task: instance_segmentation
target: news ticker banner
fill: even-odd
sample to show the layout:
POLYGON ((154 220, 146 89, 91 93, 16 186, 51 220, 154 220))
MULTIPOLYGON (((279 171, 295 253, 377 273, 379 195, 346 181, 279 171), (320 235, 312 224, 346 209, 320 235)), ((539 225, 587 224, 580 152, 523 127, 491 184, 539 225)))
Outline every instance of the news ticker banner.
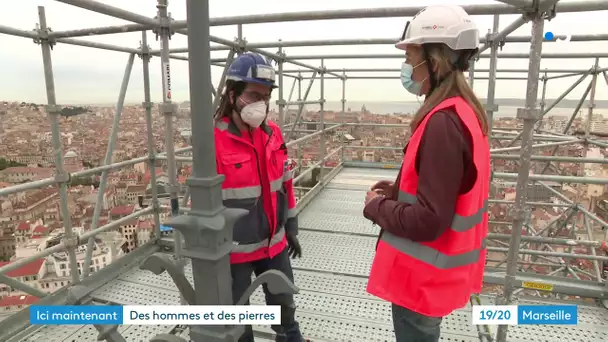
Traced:
POLYGON ((112 306, 100 305, 76 305, 72 306, 62 305, 43 306, 39 305, 30 305, 30 324, 55 325, 80 325, 91 324, 110 325, 114 324, 123 325, 248 325, 278 325, 281 321, 280 306, 276 305, 213 306, 205 305, 176 305, 172 306, 164 305, 151 306, 145 305, 112 306))
POLYGON ((576 325, 578 322, 578 309, 576 305, 474 305, 472 311, 472 321, 474 325, 569 325, 576 325))
MULTIPOLYGON (((114 324, 125 325, 236 325, 269 325, 280 324, 281 319, 280 306, 252 305, 239 306, 175 305, 171 306, 165 305, 135 305, 131 306, 81 305, 70 306, 58 305, 49 306, 31 305, 30 310, 30 323, 48 325, 78 325, 91 324, 110 325, 114 324)), ((531 324, 574 325, 578 323, 578 311, 576 305, 474 305, 472 309, 472 325, 516 325, 531 324)))

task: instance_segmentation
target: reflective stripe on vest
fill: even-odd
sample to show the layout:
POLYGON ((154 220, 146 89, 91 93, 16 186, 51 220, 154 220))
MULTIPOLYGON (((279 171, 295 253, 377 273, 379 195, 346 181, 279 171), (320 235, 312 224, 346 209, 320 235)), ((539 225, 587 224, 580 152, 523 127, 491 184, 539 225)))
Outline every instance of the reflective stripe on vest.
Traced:
MULTIPOLYGON (((476 225, 482 222, 484 213, 488 211, 488 200, 486 199, 482 207, 475 214, 468 216, 463 216, 455 214, 452 222, 450 226, 451 229, 457 232, 464 232, 472 228, 476 225)), ((415 204, 417 200, 416 196, 405 192, 400 190, 398 196, 398 201, 410 204, 415 204)))
MULTIPOLYGON (((480 254, 486 247, 486 239, 483 240, 481 248, 467 252, 451 255, 445 254, 429 246, 400 237, 383 230, 381 240, 387 243, 402 253, 419 260, 432 265, 440 269, 448 269, 473 264, 479 261, 480 254)), ((476 213, 470 216, 455 215, 450 228, 458 232, 464 232, 474 227, 482 222, 484 212, 487 211, 488 201, 486 200, 483 207, 476 213)), ((416 203, 418 197, 400 190, 398 200, 405 203, 412 204, 416 203)))
MULTIPOLYGON (((253 186, 238 188, 228 188, 222 189, 222 194, 223 200, 238 199, 243 199, 260 197, 262 189, 260 185, 253 186)), ((270 182, 271 192, 275 192, 280 190, 285 182, 293 178, 293 170, 289 170, 284 173, 283 177, 270 182)))
POLYGON ((231 252, 234 253, 252 253, 262 248, 267 247, 271 247, 276 244, 280 243, 283 239, 285 235, 285 230, 280 226, 280 230, 273 235, 269 242, 268 238, 260 242, 250 244, 236 245, 231 252))

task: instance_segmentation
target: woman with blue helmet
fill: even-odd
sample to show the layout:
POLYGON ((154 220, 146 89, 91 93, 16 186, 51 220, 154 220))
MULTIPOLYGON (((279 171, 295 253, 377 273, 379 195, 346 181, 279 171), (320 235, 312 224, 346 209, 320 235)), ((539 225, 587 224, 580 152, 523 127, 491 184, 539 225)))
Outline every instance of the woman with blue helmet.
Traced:
MULTIPOLYGON (((215 140, 217 173, 226 176, 222 186, 223 203, 226 207, 246 209, 249 213, 234 224, 233 233, 234 248, 230 253, 233 301, 237 302, 251 283, 251 274, 259 275, 271 269, 282 271, 293 283, 293 274, 289 257, 300 257, 302 252, 297 236, 298 224, 295 209, 296 202, 293 187, 293 172, 288 159, 288 152, 279 126, 267 118, 272 89, 276 88, 274 67, 262 56, 255 53, 245 53, 236 58, 227 70, 226 86, 216 113, 214 134, 215 140)), ((281 305, 281 325, 272 327, 276 334, 276 341, 295 342, 303 341, 298 323, 295 319, 295 304, 292 295, 273 295, 264 287, 267 305, 281 305)), ((254 341, 251 325, 247 327, 239 342, 254 341)))

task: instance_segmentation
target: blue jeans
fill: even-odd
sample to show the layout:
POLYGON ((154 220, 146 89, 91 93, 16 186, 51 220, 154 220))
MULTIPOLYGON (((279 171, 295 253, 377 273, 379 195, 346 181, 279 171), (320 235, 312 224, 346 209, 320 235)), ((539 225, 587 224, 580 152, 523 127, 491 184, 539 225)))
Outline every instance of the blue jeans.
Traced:
POLYGON ((394 330, 396 338, 396 342, 438 342, 440 337, 440 325, 442 321, 442 318, 431 317, 420 314, 403 307, 392 304, 392 311, 394 330))

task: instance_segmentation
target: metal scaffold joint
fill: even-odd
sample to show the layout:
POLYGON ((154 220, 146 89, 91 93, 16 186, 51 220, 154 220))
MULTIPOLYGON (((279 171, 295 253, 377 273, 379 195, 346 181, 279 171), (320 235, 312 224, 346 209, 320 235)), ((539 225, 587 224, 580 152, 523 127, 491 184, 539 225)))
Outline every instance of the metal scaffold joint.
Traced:
POLYGON ((489 112, 497 112, 499 109, 499 105, 497 104, 486 104, 488 103, 484 104, 484 109, 489 112))
POLYGON ((50 37, 50 32, 51 34, 52 30, 50 27, 44 28, 46 29, 41 29, 39 24, 36 24, 36 28, 32 31, 36 32, 37 36, 37 37, 33 39, 34 43, 38 44, 39 45, 43 43, 44 42, 48 43, 51 49, 51 51, 56 43, 56 41, 54 38, 50 37))
POLYGON ((541 115, 541 113, 540 109, 536 108, 519 108, 518 107, 516 116, 518 119, 529 120, 533 120, 535 121, 539 119, 541 115))
POLYGON ((149 61, 150 60, 152 56, 150 53, 150 46, 148 45, 144 45, 140 40, 139 44, 137 56, 141 59, 145 59, 149 61))
POLYGON ((71 182, 71 174, 68 172, 64 172, 58 173, 60 172, 55 172, 54 175, 54 179, 57 184, 65 183, 68 184, 71 182))
POLYGON ((282 43, 282 39, 279 39, 278 42, 278 49, 276 53, 275 52, 276 57, 272 58, 276 63, 284 63, 285 61, 286 54, 283 48, 282 43))
POLYGON ((544 18, 545 20, 549 21, 555 18, 557 14, 557 10, 556 9, 557 3, 556 3, 548 10, 546 12, 544 18))
MULTIPOLYGON (((160 36, 165 35, 170 39, 173 34, 175 34, 175 30, 172 24, 175 20, 171 17, 171 13, 167 13, 166 16, 160 15, 155 16, 154 19, 159 21, 159 25, 151 30, 155 35, 156 40, 158 40, 160 36)), ((160 13, 166 12, 167 5, 165 1, 159 1, 158 5, 156 6, 160 13)))
POLYGON ((62 109, 61 106, 53 104, 48 104, 44 106, 45 109, 48 114, 60 114, 62 109))
POLYGON ((177 109, 177 104, 173 103, 163 103, 159 104, 159 111, 161 114, 168 115, 172 115, 176 113, 177 109))
POLYGON ((153 106, 153 102, 149 101, 146 101, 142 102, 142 107, 145 109, 151 109, 153 106))
MULTIPOLYGON (((486 39, 487 43, 491 46, 495 46, 498 49, 502 50, 506 42, 504 36, 499 34, 500 33, 492 33, 489 29, 486 35, 486 39)), ((479 61, 480 57, 477 53, 474 57, 475 62, 479 61)))
POLYGON ((62 240, 63 243, 66 247, 66 249, 75 248, 79 246, 80 244, 80 239, 79 235, 75 234, 70 237, 64 236, 62 240))
POLYGON ((247 48, 247 40, 248 39, 244 38, 235 37, 233 41, 236 43, 236 47, 235 45, 233 49, 237 54, 241 54, 245 52, 246 52, 247 48))

